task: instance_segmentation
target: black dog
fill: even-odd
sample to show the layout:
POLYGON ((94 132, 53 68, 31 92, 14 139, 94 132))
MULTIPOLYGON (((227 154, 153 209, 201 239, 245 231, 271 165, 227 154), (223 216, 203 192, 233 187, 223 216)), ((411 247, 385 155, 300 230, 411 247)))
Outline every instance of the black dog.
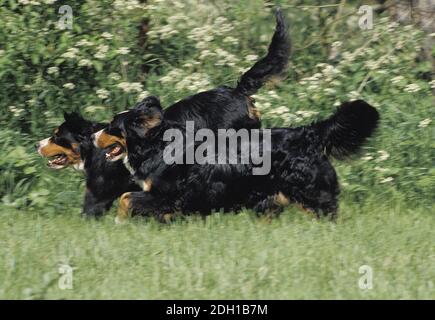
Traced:
MULTIPOLYGON (((50 168, 59 169, 71 165, 85 170, 86 178, 86 190, 84 207, 83 211, 85 215, 99 216, 109 209, 115 199, 125 192, 137 190, 137 186, 133 184, 129 174, 121 161, 117 161, 124 157, 125 145, 122 140, 116 138, 116 133, 106 139, 104 135, 100 137, 100 146, 107 147, 108 151, 95 148, 91 140, 91 135, 104 128, 105 124, 90 122, 75 114, 66 114, 64 123, 57 129, 52 136, 39 142, 37 146, 39 153, 45 157, 54 157, 49 163, 50 168)), ((290 43, 286 24, 281 12, 277 9, 276 14, 277 25, 267 55, 261 59, 241 77, 240 81, 236 88, 222 87, 191 96, 176 103, 165 110, 165 118, 182 123, 187 120, 194 121, 197 129, 202 128, 210 128, 215 130, 219 128, 260 128, 259 114, 250 95, 255 93, 266 81, 272 77, 281 75, 287 65, 290 53, 290 43)), ((140 104, 138 108, 147 108, 148 100, 140 104)))
MULTIPOLYGON (((339 189, 336 173, 328 157, 342 158, 356 152, 377 126, 379 115, 375 109, 363 101, 345 102, 331 118, 306 126, 295 128, 277 128, 269 129, 271 134, 271 171, 265 175, 253 175, 253 169, 259 166, 251 162, 247 164, 168 164, 163 160, 165 150, 171 142, 165 141, 164 134, 170 129, 177 129, 184 134, 184 126, 177 122, 165 119, 157 99, 150 97, 147 108, 136 108, 117 116, 100 136, 110 137, 110 132, 121 133, 116 139, 123 139, 128 151, 128 161, 137 180, 146 192, 126 193, 121 197, 117 220, 121 221, 125 219, 130 211, 134 214, 155 216, 162 220, 166 219, 168 213, 180 212, 185 213, 197 212, 207 214, 214 210, 234 211, 244 207, 260 212, 272 211, 276 212, 290 203, 297 203, 319 216, 323 215, 336 216, 338 206, 337 201, 339 189)), ((238 150, 250 150, 243 147, 243 143, 252 145, 252 141, 242 142, 238 150)), ((260 140, 259 148, 266 152, 263 145, 260 140)))

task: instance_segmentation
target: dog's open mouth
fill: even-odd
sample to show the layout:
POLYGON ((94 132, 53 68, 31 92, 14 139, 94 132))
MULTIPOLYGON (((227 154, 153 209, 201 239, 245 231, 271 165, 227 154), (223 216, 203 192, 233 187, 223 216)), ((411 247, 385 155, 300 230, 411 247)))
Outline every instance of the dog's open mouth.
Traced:
POLYGON ((125 151, 125 149, 121 144, 117 143, 114 144, 107 148, 108 152, 106 152, 106 159, 111 160, 113 160, 117 158, 122 155, 125 151))
POLYGON ((58 154, 50 158, 50 160, 48 160, 48 166, 51 168, 56 168, 66 166, 68 163, 68 157, 64 154, 58 154))

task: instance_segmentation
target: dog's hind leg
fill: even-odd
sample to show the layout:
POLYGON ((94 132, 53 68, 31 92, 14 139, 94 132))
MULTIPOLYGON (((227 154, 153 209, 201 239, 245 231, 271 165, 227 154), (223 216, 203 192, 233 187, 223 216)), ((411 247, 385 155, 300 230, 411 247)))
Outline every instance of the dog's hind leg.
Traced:
POLYGON ((132 192, 129 192, 122 194, 119 201, 119 205, 117 215, 115 219, 115 223, 117 224, 121 224, 125 222, 128 219, 131 206, 131 204, 132 192))
POLYGON ((296 195, 292 196, 296 203, 300 205, 305 211, 313 212, 317 218, 326 217, 330 218, 331 220, 335 220, 337 216, 338 210, 338 202, 337 197, 339 192, 338 188, 324 189, 320 189, 300 190, 296 195))
POLYGON ((276 194, 267 196, 259 201, 253 206, 253 210, 259 215, 264 216, 268 219, 278 216, 282 212, 284 208, 290 204, 290 199, 281 192, 279 192, 276 194))
POLYGON ((172 221, 176 215, 170 207, 163 203, 164 199, 160 199, 154 196, 147 192, 138 192, 128 192, 123 194, 120 199, 119 204, 117 216, 115 220, 116 223, 121 223, 127 220, 131 216, 136 216, 138 215, 143 216, 154 217, 160 222, 166 223, 172 221))
POLYGON ((306 210, 313 212, 317 218, 326 217, 333 219, 337 217, 339 188, 337 177, 335 170, 329 161, 325 158, 319 158, 320 162, 315 162, 310 166, 305 168, 298 175, 299 177, 303 177, 303 180, 299 180, 297 184, 290 185, 282 190, 291 190, 291 196, 288 197, 300 205, 306 210))

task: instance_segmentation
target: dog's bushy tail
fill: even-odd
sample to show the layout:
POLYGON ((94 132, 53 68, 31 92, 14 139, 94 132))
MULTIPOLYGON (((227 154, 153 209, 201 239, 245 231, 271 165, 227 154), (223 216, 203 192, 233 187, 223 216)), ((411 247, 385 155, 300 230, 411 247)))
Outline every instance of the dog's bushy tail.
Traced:
POLYGON ((367 138, 371 136, 377 127, 379 119, 379 114, 375 108, 371 106, 363 100, 348 102, 342 104, 334 115, 328 119, 312 124, 316 128, 323 142, 323 146, 327 155, 330 155, 338 159, 344 158, 358 151, 367 138))
POLYGON ((291 44, 288 32, 288 26, 281 10, 279 8, 275 9, 276 27, 272 40, 269 46, 267 55, 258 61, 246 72, 242 75, 235 90, 247 96, 254 94, 263 86, 266 81, 275 76, 280 76, 285 70, 287 66, 291 49, 291 44))

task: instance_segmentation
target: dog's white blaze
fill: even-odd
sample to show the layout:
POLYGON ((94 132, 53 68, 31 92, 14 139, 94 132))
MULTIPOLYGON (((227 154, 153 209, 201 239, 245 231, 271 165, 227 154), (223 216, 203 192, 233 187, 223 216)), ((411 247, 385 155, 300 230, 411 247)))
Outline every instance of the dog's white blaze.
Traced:
POLYGON ((98 144, 97 146, 97 141, 102 133, 104 129, 103 129, 99 131, 94 134, 94 136, 93 143, 95 147, 99 148, 98 144))
POLYGON ((74 169, 78 170, 79 171, 83 171, 84 169, 84 163, 85 162, 81 161, 80 162, 73 165, 74 169))
POLYGON ((45 138, 47 139, 44 139, 40 141, 39 140, 38 146, 38 150, 37 150, 40 155, 42 156, 41 149, 48 145, 49 143, 50 138, 45 138))
POLYGON ((128 156, 125 156, 123 160, 124 165, 128 171, 129 171, 131 175, 134 175, 135 173, 135 171, 130 164, 128 158, 128 156))

